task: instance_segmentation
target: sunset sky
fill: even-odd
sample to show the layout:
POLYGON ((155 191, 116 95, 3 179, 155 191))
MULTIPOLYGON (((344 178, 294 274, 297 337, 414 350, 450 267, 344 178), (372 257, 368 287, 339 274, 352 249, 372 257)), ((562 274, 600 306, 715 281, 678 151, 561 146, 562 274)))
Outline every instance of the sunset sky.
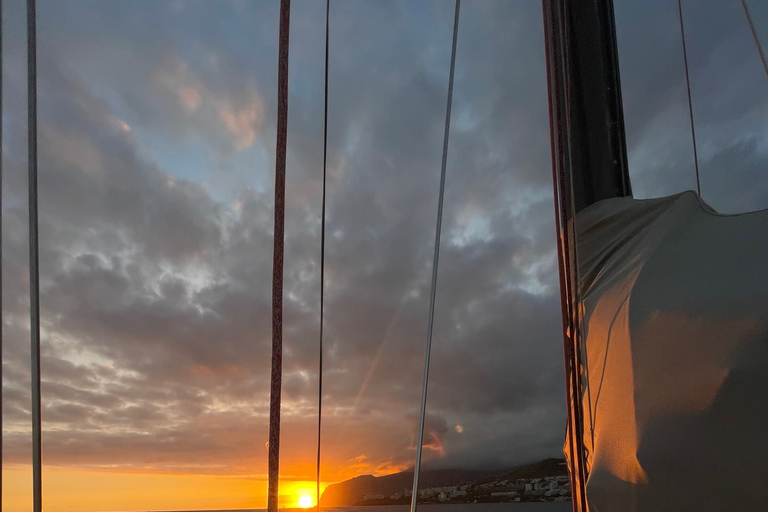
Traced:
MULTIPOLYGON (((273 191, 276 101, 278 1, 40 0, 38 6, 39 143, 44 499, 46 512, 262 508, 266 503, 273 191)), ((464 0, 460 24, 425 447, 427 467, 503 468, 561 454, 566 420, 540 1, 464 0)), ((453 1, 331 0, 329 158, 322 481, 329 483, 364 474, 381 475, 407 469, 414 461, 453 17, 453 1)), ((292 0, 286 226, 283 428, 281 446, 282 506, 296 506, 301 496, 314 494, 316 438, 324 31, 324 0, 292 0)), ((768 208, 768 84, 738 2, 695 1, 687 9, 688 44, 704 200, 725 214, 768 208)), ((26 178, 26 43, 24 2, 3 1, 3 371, 4 512, 31 511, 28 277, 26 178)), ((676 1, 615 0, 631 176, 636 197, 656 197, 695 188, 676 1)), ((768 4, 749 2, 763 42, 768 44, 768 4)))

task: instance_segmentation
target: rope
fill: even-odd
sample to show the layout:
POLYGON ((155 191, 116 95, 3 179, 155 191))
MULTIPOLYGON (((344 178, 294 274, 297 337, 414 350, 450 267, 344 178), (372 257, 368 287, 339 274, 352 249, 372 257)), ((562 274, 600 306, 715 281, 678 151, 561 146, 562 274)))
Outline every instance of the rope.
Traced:
POLYGON ((687 54, 686 39, 684 27, 682 4, 682 0, 677 0, 679 15, 680 26, 685 73, 690 122, 694 159, 694 165, 696 177, 697 191, 698 195, 701 196, 700 180, 697 149, 693 111, 688 62, 687 54))
POLYGON ((747 5, 746 0, 741 0, 741 4, 750 29, 753 37, 754 42, 759 54, 763 68, 767 78, 768 78, 768 62, 766 61, 766 57, 761 44, 755 27, 747 5))
POLYGON ((278 73, 278 95, 274 216, 272 306, 272 349, 268 470, 268 512, 278 512, 280 419, 282 367, 283 276, 284 250, 285 184, 287 142, 289 32, 290 24, 290 0, 280 0, 278 73))
POLYGON ((440 243, 446 172, 448 144, 449 139, 457 41, 459 24, 460 0, 456 0, 455 7, 454 21, 450 68, 442 158, 434 249, 430 295, 428 328, 425 354, 420 414, 416 448, 416 459, 414 469, 414 475, 411 505, 411 512, 416 512, 418 493, 418 484, 422 453, 428 383, 429 365, 433 330, 440 243))
POLYGON ((320 288, 320 320, 318 378, 318 417, 317 440, 316 487, 316 505, 318 512, 320 508, 320 480, 321 446, 322 409, 323 385, 323 338, 324 316, 324 279, 325 257, 326 209, 327 145, 328 109, 328 86, 329 64, 329 18, 330 0, 326 0, 325 37, 325 59, 324 82, 324 117, 323 140, 323 176, 322 199, 321 228, 320 288))
POLYGON ((554 47, 547 49, 548 94, 550 113, 550 139, 553 158, 553 195, 557 233, 557 247, 559 256, 559 276, 561 295, 561 310, 563 318, 563 332, 567 406, 569 463, 574 511, 587 512, 585 485, 587 478, 585 463, 587 456, 583 435, 583 417, 579 353, 579 316, 574 310, 577 291, 573 284, 578 281, 578 276, 572 275, 577 271, 573 226, 569 220, 575 217, 571 176, 571 163, 566 155, 572 123, 571 104, 571 61, 571 48, 566 42, 571 33, 569 8, 566 2, 544 0, 545 30, 551 33, 552 40, 545 38, 545 45, 554 47), (556 98, 562 88, 562 98, 556 98))
POLYGON ((36 0, 27 0, 28 108, 28 178, 29 200, 29 262, 30 284, 30 323, 31 345, 32 445, 33 485, 33 512, 42 512, 41 430, 41 402, 39 292, 39 270, 37 176, 37 85, 36 62, 36 0))
MULTIPOLYGON (((563 174, 560 170, 559 162, 563 154, 562 140, 555 126, 559 126, 559 117, 554 106, 558 92, 557 85, 561 79, 562 69, 557 59, 561 54, 556 34, 562 30, 557 21, 562 18, 556 10, 558 6, 556 2, 544 0, 542 4, 544 21, 546 65, 548 87, 547 91, 550 120, 550 148, 552 159, 553 196, 557 236, 556 240, 559 266, 559 280, 561 295, 561 312, 563 320, 564 357, 566 384, 566 395, 568 399, 566 432, 568 451, 566 457, 569 462, 569 470, 574 506, 574 510, 578 509, 580 487, 578 478, 576 450, 576 433, 573 407, 571 407, 572 367, 571 355, 573 351, 567 327, 569 317, 565 271, 566 262, 563 239, 561 198, 563 187, 563 174), (557 123, 554 117, 558 117, 557 123)), ((565 86, 563 94, 568 94, 565 86)))

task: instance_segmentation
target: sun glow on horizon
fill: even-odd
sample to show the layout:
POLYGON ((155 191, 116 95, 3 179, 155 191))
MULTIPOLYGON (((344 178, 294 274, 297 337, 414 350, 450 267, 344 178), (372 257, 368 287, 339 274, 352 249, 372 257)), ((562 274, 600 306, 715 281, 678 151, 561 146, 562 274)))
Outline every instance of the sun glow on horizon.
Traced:
MULTIPOLYGON (((317 490, 316 485, 316 481, 308 480, 287 480, 281 480, 280 487, 281 496, 280 501, 287 509, 310 509, 317 506, 316 494, 317 490)), ((325 488, 332 482, 321 482, 320 491, 321 496, 325 488)))
MULTIPOLYGON (((155 510, 222 510, 245 509, 260 501, 267 505, 267 478, 255 478, 238 475, 194 474, 161 472, 113 471, 73 468, 43 467, 43 474, 47 495, 46 510, 56 511, 77 510, 81 512, 155 510)), ((32 493, 32 468, 27 466, 5 464, 3 468, 4 482, 2 512, 29 512, 29 503, 32 493)), ((279 507, 287 509, 309 509, 315 506, 316 481, 310 480, 287 480, 281 480, 280 487, 279 507)), ((322 493, 331 482, 321 482, 320 489, 322 493)))

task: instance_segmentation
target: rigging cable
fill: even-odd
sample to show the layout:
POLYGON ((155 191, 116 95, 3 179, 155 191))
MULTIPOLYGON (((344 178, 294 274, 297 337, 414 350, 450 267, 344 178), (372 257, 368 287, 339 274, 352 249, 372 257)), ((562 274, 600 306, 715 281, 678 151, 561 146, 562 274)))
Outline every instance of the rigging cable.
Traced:
POLYGON ((683 53, 687 94, 691 130, 694 160, 694 165, 696 177, 697 193, 701 198, 701 192, 699 170, 697 149, 693 111, 688 62, 685 32, 682 5, 682 0, 677 0, 683 53))
POLYGON ((288 85, 289 34, 290 22, 290 0, 280 0, 279 27, 278 74, 278 105, 277 114, 275 191, 274 210, 272 307, 272 347, 270 403, 270 416, 268 450, 268 512, 278 512, 279 466, 280 419, 282 371, 282 341, 283 295, 284 231, 285 203, 285 184, 287 141, 288 85))
POLYGON ((763 69, 768 79, 768 62, 766 61, 766 57, 761 44, 754 24, 747 5, 746 0, 741 0, 741 4, 750 29, 753 37, 754 42, 759 54, 763 68, 763 69))
POLYGON ((318 416, 317 439, 316 486, 316 506, 318 512, 320 508, 320 475, 321 453, 321 443, 323 376, 324 293, 325 245, 326 223, 327 143, 328 119, 328 86, 329 64, 329 18, 330 0, 326 0, 325 35, 325 55, 324 88, 323 169, 321 228, 320 286, 320 320, 319 343, 318 384, 318 416))
MULTIPOLYGON (((2 390, 3 371, 2 373, 3 359, 3 343, 2 288, 2 146, 2 102, 3 96, 2 79, 3 75, 2 71, 3 67, 2 20, 3 20, 2 11, 2 0, 0 0, 0 390, 2 390)), ((0 500, 2 496, 3 480, 3 471, 2 467, 3 453, 2 443, 3 437, 2 403, 2 392, 0 391, 0 500)))
POLYGON ((40 356, 39 257, 38 235, 37 166, 37 90, 36 45, 36 0, 27 0, 27 23, 28 121, 28 168, 29 218, 29 263, 30 285, 30 326, 31 348, 31 398, 32 436, 33 494, 33 512, 42 512, 41 421, 41 389, 40 356))
POLYGON ((411 504, 410 512, 416 512, 418 493, 418 483, 422 454, 429 367, 434 318, 437 279, 444 195, 451 114, 458 30, 459 24, 460 0, 456 0, 455 5, 454 22, 446 112, 441 169, 438 204, 431 283, 428 328, 425 355, 420 413, 418 431, 416 442, 416 456, 411 504))

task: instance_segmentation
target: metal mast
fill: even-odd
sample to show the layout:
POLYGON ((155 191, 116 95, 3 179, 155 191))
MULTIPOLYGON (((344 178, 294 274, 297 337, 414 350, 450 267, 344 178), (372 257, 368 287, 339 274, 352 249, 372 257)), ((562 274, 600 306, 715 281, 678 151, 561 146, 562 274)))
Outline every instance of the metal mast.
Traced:
POLYGON ((585 450, 583 441, 582 354, 580 331, 577 253, 573 219, 578 212, 602 199, 632 196, 628 170, 613 5, 612 0, 543 0, 543 11, 550 119, 550 131, 561 294, 566 383, 568 402, 568 455, 574 511, 587 511, 585 450))

